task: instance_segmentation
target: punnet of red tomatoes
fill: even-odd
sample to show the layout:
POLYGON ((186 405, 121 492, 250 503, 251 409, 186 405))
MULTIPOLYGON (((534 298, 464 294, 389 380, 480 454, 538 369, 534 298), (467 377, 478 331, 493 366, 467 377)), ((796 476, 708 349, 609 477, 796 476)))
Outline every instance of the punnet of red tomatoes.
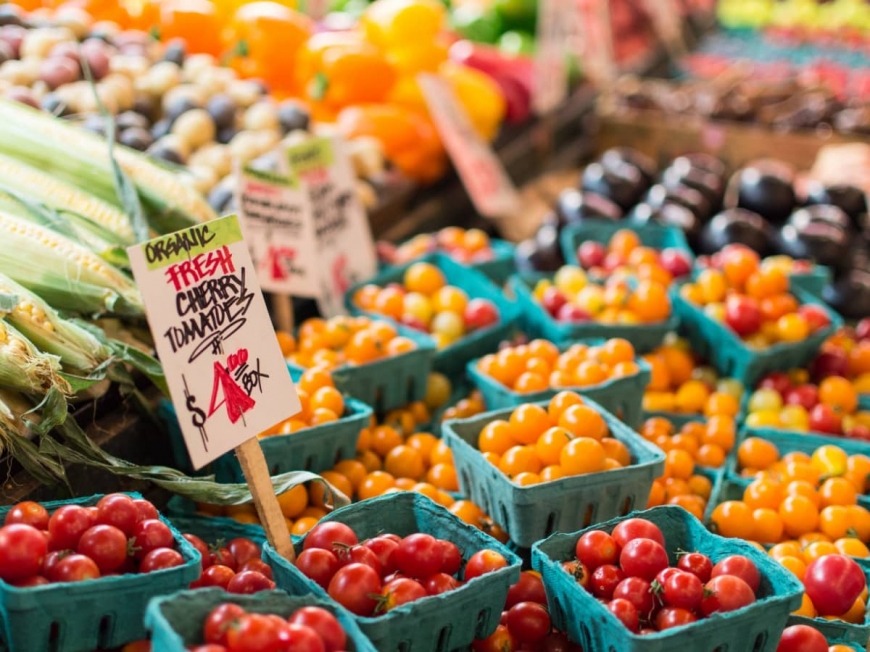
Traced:
POLYGON ((191 584, 191 588, 218 587, 235 594, 250 594, 275 588, 271 567, 261 559, 262 551, 260 545, 248 538, 238 537, 225 541, 217 541, 210 545, 197 535, 186 533, 182 536, 200 553, 202 569, 200 577, 191 584))
POLYGON ((696 622, 716 613, 727 613, 756 603, 762 576, 753 560, 741 555, 731 555, 715 560, 702 553, 677 551, 678 563, 671 567, 665 536, 656 524, 641 518, 629 518, 619 523, 610 534, 602 530, 589 530, 577 540, 574 559, 563 562, 561 567, 582 587, 605 605, 608 611, 632 633, 649 634, 696 622))
POLYGON ((334 614, 321 606, 305 606, 294 611, 286 617, 248 611, 240 605, 228 602, 217 606, 207 616, 202 626, 201 637, 205 644, 187 648, 192 652, 338 652, 348 649, 349 636, 334 614))
POLYGON ((93 505, 68 504, 59 507, 51 513, 41 504, 31 501, 20 502, 10 508, 0 529, 0 579, 17 587, 34 587, 55 583, 95 580, 105 576, 135 573, 147 573, 182 566, 189 560, 179 551, 173 530, 160 519, 157 509, 148 500, 117 493, 103 496, 93 505))
POLYGON ((410 534, 404 537, 386 533, 361 541, 349 525, 335 521, 318 524, 306 535, 302 550, 296 561, 297 568, 307 577, 325 589, 331 598, 358 616, 371 617, 385 614, 401 606, 429 596, 441 595, 459 588, 472 579, 508 566, 508 560, 497 551, 485 549, 476 552, 463 564, 462 550, 453 542, 423 533, 410 534))

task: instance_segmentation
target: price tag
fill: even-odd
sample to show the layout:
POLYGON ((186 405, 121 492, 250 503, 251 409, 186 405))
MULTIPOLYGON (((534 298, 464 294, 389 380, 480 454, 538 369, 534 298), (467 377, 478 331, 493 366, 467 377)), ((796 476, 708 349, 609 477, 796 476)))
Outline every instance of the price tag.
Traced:
POLYGON ((568 67, 565 56, 572 51, 573 30, 576 19, 575 6, 573 2, 562 0, 539 0, 538 5, 537 38, 537 49, 535 59, 535 82, 533 99, 535 111, 540 115, 547 114, 562 105, 568 96, 568 67))
POLYGON ((146 306, 147 317, 193 466, 198 469, 223 454, 256 438, 258 434, 300 411, 300 403, 273 330, 266 304, 257 283, 257 277, 237 216, 231 215, 129 247, 129 260, 146 306))
POLYGON ((316 245, 313 233, 310 205, 307 188, 302 187, 294 176, 255 170, 247 166, 239 166, 236 171, 237 183, 237 203, 244 235, 249 248, 260 286, 263 290, 280 294, 304 297, 315 297, 318 293, 319 272, 316 259, 316 245))
POLYGON ((286 161, 291 171, 307 186, 310 199, 319 275, 318 305, 322 314, 328 317, 345 313, 344 294, 354 283, 373 276, 377 270, 377 259, 367 215, 357 198, 354 173, 340 141, 332 138, 313 138, 286 149, 286 161))
POLYGON ((477 133, 464 109, 456 97, 448 82, 434 74, 424 73, 418 75, 418 82, 442 141, 478 213, 491 218, 503 217, 514 212, 519 202, 518 193, 503 167, 491 148, 477 133))

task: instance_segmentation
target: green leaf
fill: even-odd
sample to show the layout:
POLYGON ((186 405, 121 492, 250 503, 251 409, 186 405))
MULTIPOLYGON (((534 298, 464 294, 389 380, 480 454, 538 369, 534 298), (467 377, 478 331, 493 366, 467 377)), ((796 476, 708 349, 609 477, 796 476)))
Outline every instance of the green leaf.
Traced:
POLYGON ((128 344, 112 339, 108 339, 108 345, 114 356, 119 360, 132 366, 143 374, 167 397, 169 397, 169 391, 165 376, 161 364, 155 358, 140 350, 128 344))
POLYGON ((329 88, 330 83, 328 78, 323 72, 318 72, 312 80, 309 85, 308 91, 311 98, 317 101, 323 100, 329 88))
POLYGON ((99 111, 106 125, 106 137, 108 148, 108 156, 116 192, 121 204, 129 215, 135 240, 138 244, 150 239, 149 227, 136 187, 115 159, 114 153, 116 126, 114 118, 108 111, 99 96, 96 85, 85 57, 80 57, 83 71, 85 78, 90 84, 99 111))
POLYGON ((69 484, 63 464, 51 450, 38 448, 36 444, 28 439, 17 434, 0 429, 0 441, 3 445, 4 450, 8 451, 34 479, 47 486, 63 486, 73 495, 72 489, 69 484))

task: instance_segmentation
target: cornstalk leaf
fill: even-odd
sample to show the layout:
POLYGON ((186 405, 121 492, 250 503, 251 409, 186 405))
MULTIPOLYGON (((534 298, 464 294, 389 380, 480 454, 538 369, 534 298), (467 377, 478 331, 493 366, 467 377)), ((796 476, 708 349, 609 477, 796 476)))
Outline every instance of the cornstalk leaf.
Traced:
POLYGON ((18 461, 27 473, 42 484, 49 486, 63 485, 72 496, 72 490, 69 484, 63 464, 51 450, 38 448, 35 443, 26 438, 2 428, 0 432, 0 440, 4 449, 10 453, 14 459, 18 461))

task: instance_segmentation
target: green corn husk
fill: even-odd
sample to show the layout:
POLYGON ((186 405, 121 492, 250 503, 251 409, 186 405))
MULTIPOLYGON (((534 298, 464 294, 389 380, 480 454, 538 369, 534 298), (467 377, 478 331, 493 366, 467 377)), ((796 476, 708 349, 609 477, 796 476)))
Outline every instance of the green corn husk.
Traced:
POLYGON ((60 317, 57 312, 38 296, 14 281, 4 274, 0 273, 0 313, 5 313, 5 319, 29 339, 41 350, 59 357, 65 370, 73 370, 90 374, 111 357, 110 351, 91 334, 74 323, 60 317))
POLYGON ((90 315, 112 312, 123 315, 143 315, 143 307, 140 294, 133 280, 89 250, 46 228, 22 220, 0 211, 0 270, 12 279, 38 295, 54 308, 90 315))
MULTIPOLYGON (((116 187, 113 167, 106 140, 45 113, 15 102, 0 100, 0 153, 16 159, 92 194, 117 208, 124 208, 116 187)), ((215 218, 216 214, 199 192, 179 179, 178 175, 154 164, 143 154, 119 145, 112 148, 114 159, 133 184, 145 207, 153 227, 163 233, 215 218)))
POLYGON ((55 386, 64 394, 71 392, 69 385, 60 375, 60 357, 39 351, 32 342, 5 320, 0 320, 0 387, 30 394, 44 395, 55 386))

